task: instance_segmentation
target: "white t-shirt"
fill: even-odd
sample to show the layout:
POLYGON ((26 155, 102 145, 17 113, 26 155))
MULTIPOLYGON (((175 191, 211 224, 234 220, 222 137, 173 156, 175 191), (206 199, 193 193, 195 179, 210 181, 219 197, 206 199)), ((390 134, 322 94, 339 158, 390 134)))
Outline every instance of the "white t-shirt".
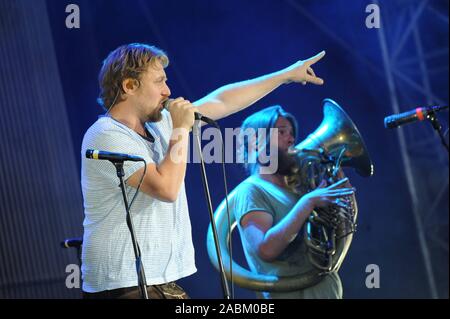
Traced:
MULTIPOLYGON (((314 267, 307 258, 307 247, 303 240, 303 227, 298 235, 274 261, 270 262, 266 262, 260 258, 251 243, 245 240, 244 232, 241 223, 243 216, 253 211, 264 211, 272 215, 274 225, 278 224, 291 210, 300 198, 299 196, 284 189, 255 175, 252 175, 242 182, 234 189, 230 195, 230 209, 238 222, 238 228, 241 234, 241 238, 244 238, 243 242, 244 252, 250 268, 253 272, 263 274, 283 277, 292 276, 296 276, 309 271, 314 267)), ((343 293, 341 280, 336 272, 332 272, 326 276, 317 284, 311 287, 300 290, 289 292, 265 292, 260 295, 264 298, 279 299, 338 299, 342 298, 343 293)))
MULTIPOLYGON (((164 110, 162 121, 155 123, 146 123, 146 127, 155 139, 153 143, 121 123, 107 116, 100 117, 87 131, 83 139, 81 151, 81 182, 84 201, 84 231, 82 253, 82 266, 83 292, 96 292, 134 286, 138 285, 135 262, 135 257, 129 230, 126 223, 126 214, 116 169, 112 163, 106 160, 92 160, 85 157, 86 149, 92 149, 136 155, 143 158, 149 163, 159 164, 164 158, 167 151, 172 130, 172 124, 170 113, 164 110)), ((136 235, 141 251, 143 265, 148 285, 167 283, 192 274, 196 271, 190 221, 184 183, 183 182, 176 201, 171 203, 161 201, 142 192, 138 194, 131 208, 131 213, 136 235)), ((141 162, 124 161, 125 181, 145 164, 141 162)), ((126 185, 129 203, 137 189, 126 185)))

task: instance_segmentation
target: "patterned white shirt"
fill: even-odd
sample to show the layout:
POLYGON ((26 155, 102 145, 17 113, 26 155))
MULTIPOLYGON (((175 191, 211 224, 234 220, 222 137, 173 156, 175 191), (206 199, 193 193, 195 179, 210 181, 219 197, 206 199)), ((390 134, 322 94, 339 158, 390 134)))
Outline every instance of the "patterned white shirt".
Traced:
MULTIPOLYGON (((81 183, 84 201, 84 231, 82 253, 82 267, 83 291, 88 292, 96 292, 138 285, 135 263, 135 258, 130 233, 126 223, 126 214, 115 166, 110 161, 86 159, 85 154, 87 149, 92 149, 136 155, 145 159, 149 163, 159 164, 164 158, 167 151, 172 130, 171 114, 165 110, 162 113, 163 119, 159 122, 146 124, 147 129, 155 139, 152 143, 121 123, 107 116, 100 117, 87 131, 83 139, 81 151, 81 183)), ((196 272, 190 222, 184 182, 175 202, 171 203, 161 201, 142 192, 138 194, 131 208, 131 213, 138 242, 141 250, 143 264, 148 285, 160 284, 180 279, 196 272)), ((124 161, 125 181, 143 166, 142 162, 124 161)), ((128 201, 131 201, 136 189, 126 185, 128 201)))

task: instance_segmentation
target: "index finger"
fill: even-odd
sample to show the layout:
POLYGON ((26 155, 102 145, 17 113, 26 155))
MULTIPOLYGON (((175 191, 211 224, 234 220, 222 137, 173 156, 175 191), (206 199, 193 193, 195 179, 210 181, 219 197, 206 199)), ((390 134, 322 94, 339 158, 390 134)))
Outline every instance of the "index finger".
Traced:
POLYGON ((326 53, 325 51, 326 50, 322 51, 316 55, 306 60, 305 62, 309 64, 307 65, 311 65, 317 62, 324 57, 326 53))

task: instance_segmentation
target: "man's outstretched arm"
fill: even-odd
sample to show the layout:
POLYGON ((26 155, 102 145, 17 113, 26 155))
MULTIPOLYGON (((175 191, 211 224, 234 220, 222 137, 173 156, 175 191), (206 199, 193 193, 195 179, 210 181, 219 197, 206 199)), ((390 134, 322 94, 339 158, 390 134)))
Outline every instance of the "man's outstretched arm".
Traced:
POLYGON ((301 60, 286 68, 279 71, 249 80, 226 85, 214 91, 203 98, 193 103, 198 109, 200 113, 215 120, 217 120, 239 111, 251 105, 281 85, 286 83, 295 82, 304 84, 309 83, 320 85, 324 83, 323 79, 316 76, 311 66, 317 62, 325 56, 325 51, 322 52, 306 60, 301 60))

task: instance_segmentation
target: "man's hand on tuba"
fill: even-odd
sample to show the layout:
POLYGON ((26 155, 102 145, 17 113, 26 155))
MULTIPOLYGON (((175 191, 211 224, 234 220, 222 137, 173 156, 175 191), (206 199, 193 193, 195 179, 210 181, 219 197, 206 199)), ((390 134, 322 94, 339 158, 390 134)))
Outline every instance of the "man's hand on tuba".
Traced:
POLYGON ((316 207, 320 207, 325 208, 329 206, 339 204, 340 200, 346 197, 354 194, 355 190, 356 189, 352 188, 348 181, 348 178, 344 178, 331 185, 326 186, 326 182, 324 179, 317 188, 303 196, 303 200, 307 201, 312 208, 316 207), (347 182, 350 187, 346 186, 347 182))

